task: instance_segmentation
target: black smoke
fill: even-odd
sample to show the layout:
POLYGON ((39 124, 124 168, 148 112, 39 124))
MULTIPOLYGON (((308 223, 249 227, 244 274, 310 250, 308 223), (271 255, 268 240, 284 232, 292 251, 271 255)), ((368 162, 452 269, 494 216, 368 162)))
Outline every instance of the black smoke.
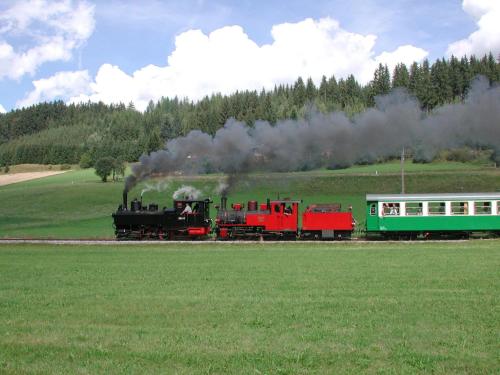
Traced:
POLYGON ((324 113, 312 110, 305 119, 279 121, 275 126, 263 121, 257 121, 252 128, 231 118, 213 137, 198 130, 192 131, 186 136, 168 141, 163 149, 141 157, 138 163, 132 167, 132 174, 126 180, 126 191, 130 190, 136 183, 154 176, 166 176, 174 173, 199 174, 210 172, 221 172, 229 176, 227 191, 240 175, 255 171, 294 171, 325 167, 335 168, 348 166, 357 163, 370 163, 382 158, 399 155, 403 147, 413 149, 420 159, 429 160, 441 149, 464 146, 485 147, 500 151, 500 86, 490 87, 487 79, 479 77, 473 84, 466 99, 461 103, 447 105, 437 108, 430 114, 421 110, 418 101, 406 92, 397 90, 386 96, 376 98, 376 106, 352 118, 342 112, 324 113))

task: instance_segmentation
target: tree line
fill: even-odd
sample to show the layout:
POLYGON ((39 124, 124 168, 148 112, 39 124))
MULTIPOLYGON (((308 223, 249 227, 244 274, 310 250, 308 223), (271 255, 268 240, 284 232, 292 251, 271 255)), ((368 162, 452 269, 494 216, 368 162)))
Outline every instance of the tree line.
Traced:
POLYGON ((110 158, 119 164, 124 161, 137 161, 141 154, 160 149, 166 140, 185 135, 196 128, 212 135, 231 118, 253 125, 256 120, 266 120, 273 124, 282 119, 296 119, 305 116, 311 105, 323 112, 328 112, 340 110, 353 115, 375 105, 375 96, 386 94, 396 88, 403 88, 418 99, 423 109, 427 111, 446 103, 458 102, 464 99, 475 76, 480 75, 488 77, 491 83, 500 82, 500 62, 491 53, 480 58, 470 57, 439 59, 430 65, 428 60, 410 65, 398 64, 391 73, 387 66, 380 64, 374 73, 373 79, 367 85, 361 85, 352 74, 346 78, 322 77, 320 84, 316 85, 311 78, 299 78, 292 84, 276 85, 272 90, 250 91, 238 91, 230 95, 214 94, 195 102, 186 98, 163 98, 155 103, 151 101, 144 113, 135 110, 135 105, 94 103, 66 104, 61 101, 37 104, 27 108, 19 109, 0 115, 0 166, 27 163, 56 164, 80 164, 84 167, 94 166, 102 158, 110 158))

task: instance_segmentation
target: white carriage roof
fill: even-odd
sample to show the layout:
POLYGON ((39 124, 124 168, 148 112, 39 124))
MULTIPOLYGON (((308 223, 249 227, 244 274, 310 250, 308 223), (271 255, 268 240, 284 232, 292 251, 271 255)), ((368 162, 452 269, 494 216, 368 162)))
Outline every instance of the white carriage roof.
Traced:
POLYGON ((366 201, 457 201, 480 200, 500 200, 500 193, 497 192, 493 193, 450 193, 428 194, 366 194, 366 201))

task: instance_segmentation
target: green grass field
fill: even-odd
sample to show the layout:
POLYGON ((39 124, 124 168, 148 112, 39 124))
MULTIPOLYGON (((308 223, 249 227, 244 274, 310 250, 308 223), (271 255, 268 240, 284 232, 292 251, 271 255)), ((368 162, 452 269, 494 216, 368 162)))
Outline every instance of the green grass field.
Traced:
POLYGON ((281 374, 377 374, 452 373, 485 374, 499 373, 499 289, 500 241, 471 241, 462 243, 334 244, 235 244, 132 246, 0 245, 0 373, 72 373, 281 374))
MULTIPOLYGON (((102 183, 92 170, 77 170, 54 176, 0 187, 0 237, 43 238, 113 238, 113 233, 111 214, 121 202, 123 182, 102 183)), ((366 193, 400 193, 399 162, 366 166, 359 166, 343 170, 320 170, 304 172, 261 174, 248 175, 238 183, 230 196, 230 201, 246 201, 256 199, 262 202, 267 198, 286 197, 303 200, 303 206, 313 203, 341 202, 344 206, 353 205, 355 216, 362 228, 364 221, 364 201, 366 193)), ((491 167, 460 163, 414 164, 407 162, 406 192, 467 192, 498 191, 500 187, 500 170, 491 167)), ((218 202, 219 198, 213 191, 223 177, 220 175, 201 176, 178 178, 172 181, 164 192, 149 192, 144 195, 145 202, 155 201, 162 206, 172 207, 172 192, 183 184, 194 185, 218 202)), ((130 193, 129 198, 138 197, 145 185, 141 184, 130 193)))

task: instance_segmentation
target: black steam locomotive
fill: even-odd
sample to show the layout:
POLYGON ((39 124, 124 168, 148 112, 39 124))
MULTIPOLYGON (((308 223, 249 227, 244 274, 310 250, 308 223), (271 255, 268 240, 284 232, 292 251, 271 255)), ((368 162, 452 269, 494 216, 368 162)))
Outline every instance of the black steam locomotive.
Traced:
POLYGON ((202 200, 186 199, 173 201, 173 207, 159 209, 159 205, 154 203, 148 204, 143 204, 142 200, 133 199, 130 203, 130 208, 128 208, 127 192, 123 192, 123 202, 112 216, 114 221, 115 235, 118 240, 145 240, 150 239, 155 240, 200 239, 205 237, 211 233, 211 222, 209 208, 209 204, 213 202, 208 199, 202 200), (189 205, 188 209, 185 208, 189 205))

